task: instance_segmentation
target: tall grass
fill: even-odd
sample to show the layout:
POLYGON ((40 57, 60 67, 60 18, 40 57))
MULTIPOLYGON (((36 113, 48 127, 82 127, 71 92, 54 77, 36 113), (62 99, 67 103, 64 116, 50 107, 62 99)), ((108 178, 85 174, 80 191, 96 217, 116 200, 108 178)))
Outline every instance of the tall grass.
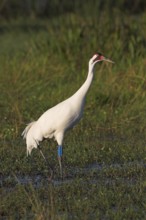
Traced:
MULTIPOLYGON (((145 31, 145 14, 129 15, 116 7, 99 10, 98 5, 84 4, 81 10, 77 10, 48 19, 25 19, 21 18, 8 21, 1 21, 0 47, 0 83, 1 132, 0 137, 1 177, 1 186, 2 202, 0 215, 9 219, 34 219, 79 219, 143 219, 145 203, 145 174, 144 169, 145 159, 146 102, 145 79, 146 56, 145 47, 146 42, 145 31), (66 170, 73 178, 72 183, 67 184, 56 187, 47 184, 45 180, 49 173, 38 151, 34 151, 31 158, 26 158, 25 144, 20 135, 27 123, 38 118, 44 111, 73 94, 82 84, 86 78, 89 58, 98 51, 115 61, 114 65, 103 63, 96 66, 94 80, 88 95, 83 119, 73 130, 67 133, 64 144, 64 158, 66 170), (29 185, 25 186, 17 185, 12 176, 34 176, 42 173, 39 189, 29 185), (94 163, 102 164, 102 170, 91 171, 87 174, 75 173, 76 168, 81 168, 94 163), (112 166, 119 163, 122 168, 112 166)), ((56 142, 43 142, 43 149, 55 170, 55 179, 58 175, 56 153, 56 142)))

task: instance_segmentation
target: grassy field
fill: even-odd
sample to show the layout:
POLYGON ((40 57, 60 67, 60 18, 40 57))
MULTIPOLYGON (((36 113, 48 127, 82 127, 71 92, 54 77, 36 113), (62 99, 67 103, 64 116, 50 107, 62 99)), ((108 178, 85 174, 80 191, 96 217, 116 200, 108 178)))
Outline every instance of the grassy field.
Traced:
POLYGON ((106 9, 99 12, 88 6, 83 6, 82 11, 71 12, 47 19, 33 19, 1 20, 0 25, 0 107, 1 114, 0 151, 0 192, 1 196, 0 207, 0 219, 51 219, 81 219, 119 219, 145 219, 146 199, 146 80, 145 72, 146 68, 146 14, 129 15, 115 8, 111 10, 106 9), (64 142, 64 163, 66 176, 63 182, 58 179, 59 174, 56 147, 56 143, 52 140, 42 143, 43 151, 50 162, 54 167, 55 173, 54 181, 50 184, 47 179, 49 172, 37 150, 33 151, 31 157, 26 158, 26 148, 25 143, 22 139, 21 134, 27 123, 37 119, 44 111, 73 94, 82 84, 86 78, 88 67, 88 60, 98 51, 115 61, 114 65, 106 63, 98 64, 95 69, 95 77, 87 98, 84 116, 80 123, 72 130, 67 133, 64 142))

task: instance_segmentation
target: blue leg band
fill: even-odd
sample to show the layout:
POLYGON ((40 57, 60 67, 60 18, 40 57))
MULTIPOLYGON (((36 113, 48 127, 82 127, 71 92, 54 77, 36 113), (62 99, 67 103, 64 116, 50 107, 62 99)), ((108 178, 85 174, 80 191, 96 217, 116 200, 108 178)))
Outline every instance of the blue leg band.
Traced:
POLYGON ((61 157, 62 157, 63 152, 62 147, 63 146, 58 146, 58 156, 61 157))

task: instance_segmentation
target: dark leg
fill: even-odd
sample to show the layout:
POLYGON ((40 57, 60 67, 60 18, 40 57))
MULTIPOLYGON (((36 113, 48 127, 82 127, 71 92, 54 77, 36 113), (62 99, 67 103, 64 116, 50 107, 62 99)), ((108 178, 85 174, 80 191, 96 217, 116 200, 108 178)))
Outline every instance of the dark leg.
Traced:
POLYGON ((63 178, 63 174, 62 161, 62 157, 63 153, 62 146, 58 146, 58 158, 60 169, 60 173, 62 180, 63 178))
POLYGON ((45 162, 51 171, 51 176, 50 174, 49 180, 52 180, 53 174, 53 170, 51 166, 46 159, 46 158, 43 153, 39 145, 38 148, 41 154, 45 161, 45 162))

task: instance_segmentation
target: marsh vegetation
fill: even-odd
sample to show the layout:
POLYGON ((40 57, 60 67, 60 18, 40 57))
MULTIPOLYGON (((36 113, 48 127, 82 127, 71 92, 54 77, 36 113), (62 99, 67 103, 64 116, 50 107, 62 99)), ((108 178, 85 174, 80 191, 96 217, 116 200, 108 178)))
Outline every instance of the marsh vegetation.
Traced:
POLYGON ((74 4, 74 10, 66 13, 60 13, 54 16, 40 18, 32 16, 7 19, 1 19, 0 24, 0 106, 1 113, 0 152, 0 192, 1 196, 0 207, 0 219, 7 219, 92 219, 145 219, 146 199, 146 78, 146 16, 145 12, 130 12, 117 5, 111 7, 107 4, 101 9, 98 4, 94 5, 90 2, 79 7, 74 4), (106 63, 97 64, 93 83, 88 94, 83 119, 73 130, 68 132, 64 141, 64 154, 65 178, 62 183, 58 178, 59 174, 58 167, 56 144, 53 140, 42 142, 42 148, 47 158, 54 168, 55 172, 54 182, 49 183, 47 179, 49 172, 41 156, 37 150, 33 150, 31 157, 26 157, 26 150, 25 143, 22 139, 21 134, 25 126, 29 122, 37 119, 44 111, 73 94, 82 84, 86 77, 88 69, 88 61, 94 53, 99 51, 116 62, 113 66, 106 63))

